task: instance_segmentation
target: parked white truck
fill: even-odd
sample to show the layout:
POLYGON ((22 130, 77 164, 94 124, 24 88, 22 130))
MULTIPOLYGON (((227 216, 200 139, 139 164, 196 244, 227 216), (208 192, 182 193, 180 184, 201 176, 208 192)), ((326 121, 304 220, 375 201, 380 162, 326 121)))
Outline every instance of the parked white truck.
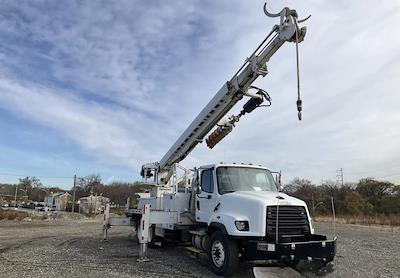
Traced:
MULTIPOLYGON (((110 218, 106 209, 103 228, 105 237, 109 227, 115 225, 134 225, 140 245, 140 261, 147 261, 147 247, 164 241, 175 242, 191 242, 190 251, 195 253, 206 252, 209 258, 211 270, 217 274, 228 276, 234 274, 240 260, 275 260, 289 264, 294 264, 302 260, 319 262, 322 267, 334 259, 336 246, 336 237, 329 241, 326 236, 315 234, 309 212, 305 202, 280 192, 280 174, 258 165, 238 163, 229 164, 221 163, 203 166, 188 170, 177 164, 182 160, 216 127, 206 140, 207 145, 212 148, 229 133, 242 116, 261 106, 270 106, 271 98, 265 90, 252 86, 257 77, 268 73, 266 63, 285 42, 292 42, 296 43, 297 65, 298 70, 298 45, 304 38, 307 29, 298 25, 308 19, 298 20, 297 11, 285 8, 279 14, 270 14, 264 5, 264 11, 267 16, 280 18, 280 21, 250 56, 230 81, 226 82, 214 97, 199 114, 160 161, 142 165, 141 174, 145 182, 154 185, 149 197, 138 198, 136 208, 126 208, 126 218, 110 218), (225 116, 233 106, 245 97, 249 98, 238 115, 225 116)), ((300 95, 298 90, 297 109, 301 120, 301 104, 300 95)))

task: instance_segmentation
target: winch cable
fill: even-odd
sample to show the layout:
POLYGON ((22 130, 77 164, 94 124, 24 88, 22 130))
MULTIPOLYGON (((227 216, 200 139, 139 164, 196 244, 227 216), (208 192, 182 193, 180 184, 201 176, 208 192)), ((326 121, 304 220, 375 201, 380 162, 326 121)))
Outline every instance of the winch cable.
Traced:
POLYGON ((297 18, 294 18, 295 27, 295 31, 296 41, 295 40, 296 46, 296 60, 297 80, 297 97, 296 106, 297 104, 298 118, 300 122, 302 119, 302 102, 300 94, 300 80, 299 61, 299 48, 298 50, 299 33, 298 35, 299 28, 297 20, 297 18))

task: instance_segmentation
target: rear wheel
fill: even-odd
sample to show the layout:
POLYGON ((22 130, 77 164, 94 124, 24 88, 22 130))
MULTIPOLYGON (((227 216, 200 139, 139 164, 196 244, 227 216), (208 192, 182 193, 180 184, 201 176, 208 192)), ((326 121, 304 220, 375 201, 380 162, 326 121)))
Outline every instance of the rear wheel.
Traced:
POLYGON ((235 241, 227 236, 225 236, 221 231, 217 231, 212 234, 209 246, 208 253, 210 264, 211 270, 218 275, 230 276, 235 273, 238 265, 239 255, 238 247, 235 241))

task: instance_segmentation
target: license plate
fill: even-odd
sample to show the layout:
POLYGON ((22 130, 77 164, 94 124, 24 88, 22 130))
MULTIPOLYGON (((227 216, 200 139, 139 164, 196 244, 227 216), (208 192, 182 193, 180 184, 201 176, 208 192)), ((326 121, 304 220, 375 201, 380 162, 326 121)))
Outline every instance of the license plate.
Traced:
POLYGON ((271 252, 275 252, 275 244, 268 244, 267 246, 267 250, 271 252))

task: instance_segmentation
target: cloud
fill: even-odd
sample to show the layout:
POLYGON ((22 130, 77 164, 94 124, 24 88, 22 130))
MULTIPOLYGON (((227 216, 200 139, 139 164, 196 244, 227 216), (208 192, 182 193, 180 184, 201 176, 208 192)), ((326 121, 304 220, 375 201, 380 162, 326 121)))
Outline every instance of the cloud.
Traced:
MULTIPOLYGON (((95 154, 101 152, 109 156, 121 159, 124 158, 129 160, 130 156, 134 157, 134 151, 135 145, 129 141, 129 132, 119 126, 120 123, 127 122, 126 115, 118 112, 114 113, 97 104, 82 104, 82 100, 76 97, 60 96, 60 91, 55 92, 45 88, 29 86, 24 86, 5 79, 0 79, 1 100, 4 107, 12 107, 13 112, 21 113, 31 120, 45 125, 58 130, 81 145, 84 150, 95 154)), ((136 115, 132 115, 132 120, 139 120, 136 115)))
MULTIPOLYGON (((335 179, 335 169, 344 167, 346 178, 350 181, 367 176, 381 177, 394 172, 381 170, 393 165, 398 156, 399 144, 393 139, 399 136, 400 131, 394 127, 399 125, 400 119, 398 115, 399 105, 393 89, 398 87, 396 77, 399 73, 399 56, 397 50, 400 45, 400 39, 391 35, 395 31, 392 27, 399 9, 388 4, 376 7, 371 3, 359 3, 319 4, 309 7, 313 16, 308 23, 308 33, 305 40, 300 47, 302 94, 304 103, 303 122, 297 123, 295 107, 295 73, 294 46, 283 46, 269 62, 270 73, 266 78, 256 82, 269 91, 273 99, 273 106, 265 111, 258 111, 244 119, 238 124, 233 133, 215 148, 212 155, 216 160, 249 161, 263 164, 275 169, 283 169, 286 181, 296 176, 306 176, 317 182, 321 179, 335 179)), ((193 165, 212 156, 204 147, 194 153, 193 165)), ((239 42, 242 49, 252 49, 245 35, 239 42)), ((400 176, 389 176, 393 180, 398 180, 400 176)), ((307 6, 298 9, 308 12, 307 6)))
MULTIPOLYGON (((159 160, 206 103, 232 75, 277 21, 265 17, 262 12, 262 1, 208 1, 162 2, 119 1, 118 3, 69 1, 61 4, 37 1, 7 1, 0 14, 0 107, 16 115, 54 131, 74 142, 81 152, 101 161, 106 169, 108 165, 118 165, 127 169, 137 170, 142 163, 159 160)), ((297 123, 295 104, 295 60, 293 44, 284 45, 268 63, 270 74, 255 83, 269 91, 273 99, 272 107, 257 111, 243 118, 231 134, 212 151, 201 145, 182 164, 190 166, 224 160, 261 163, 274 169, 282 169, 288 180, 294 176, 309 177, 316 181, 335 177, 335 170, 342 167, 351 181, 377 170, 379 176, 391 175, 394 171, 380 171, 397 163, 400 144, 392 138, 399 137, 399 103, 395 92, 398 87, 400 38, 396 34, 396 19, 399 15, 399 4, 384 2, 377 6, 371 1, 356 2, 340 1, 311 1, 304 3, 285 1, 285 3, 271 3, 270 10, 277 11, 284 5, 296 8, 301 16, 314 15, 307 23, 308 33, 300 48, 302 93, 304 104, 304 121, 297 123)), ((9 148, 18 148, 17 143, 9 148)))

